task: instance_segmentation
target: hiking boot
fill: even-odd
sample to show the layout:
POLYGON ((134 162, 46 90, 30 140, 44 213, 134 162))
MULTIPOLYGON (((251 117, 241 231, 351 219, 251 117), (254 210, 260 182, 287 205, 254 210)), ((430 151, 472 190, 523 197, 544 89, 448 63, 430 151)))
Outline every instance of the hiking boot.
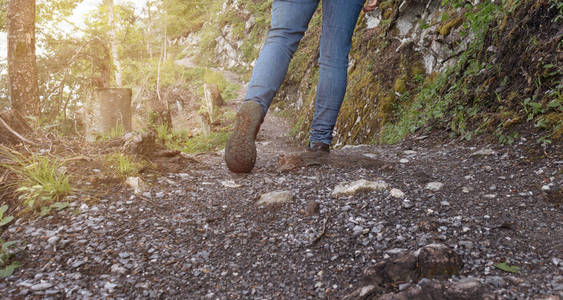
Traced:
POLYGON ((256 160, 256 150, 255 141, 263 119, 263 109, 261 105, 253 101, 247 101, 242 104, 236 117, 234 130, 226 145, 225 152, 225 159, 228 169, 235 173, 249 173, 254 167, 256 160))
POLYGON ((320 142, 313 142, 307 147, 307 151, 310 152, 317 152, 324 153, 328 154, 330 151, 330 145, 320 142))

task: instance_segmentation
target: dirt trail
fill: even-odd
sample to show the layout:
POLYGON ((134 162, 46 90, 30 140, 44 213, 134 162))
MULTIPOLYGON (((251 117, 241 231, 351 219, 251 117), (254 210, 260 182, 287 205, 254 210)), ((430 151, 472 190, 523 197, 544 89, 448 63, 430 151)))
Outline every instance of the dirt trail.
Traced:
MULTIPOLYGON (((71 208, 44 218, 12 225, 2 238, 26 241, 25 250, 16 256, 23 266, 12 276, 0 282, 2 298, 106 298, 250 299, 340 299, 362 285, 363 271, 377 263, 433 243, 445 244, 459 255, 465 265, 453 281, 478 278, 486 291, 507 299, 526 299, 549 295, 560 295, 563 291, 563 229, 561 195, 563 158, 561 145, 552 145, 545 153, 531 152, 523 139, 510 147, 495 146, 439 145, 430 137, 393 146, 352 146, 334 151, 328 158, 314 163, 284 161, 288 171, 280 171, 278 157, 299 150, 287 142, 287 124, 270 113, 258 138, 258 163, 250 175, 235 175, 228 171, 219 152, 195 156, 197 161, 183 166, 183 171, 149 176, 150 190, 137 196, 124 185, 94 204, 83 204, 86 195, 70 196, 71 208), (384 181, 388 186, 382 190, 363 192, 341 197, 333 196, 334 187, 360 179, 384 181), (286 191, 294 197, 287 203, 264 206, 255 204, 261 196, 272 191, 286 191), (502 262, 519 267, 518 273, 508 273, 493 266, 502 262), (311 200, 320 204, 319 215, 306 215, 311 200)), ((402 281, 381 291, 391 293, 414 286, 417 282, 402 281)))

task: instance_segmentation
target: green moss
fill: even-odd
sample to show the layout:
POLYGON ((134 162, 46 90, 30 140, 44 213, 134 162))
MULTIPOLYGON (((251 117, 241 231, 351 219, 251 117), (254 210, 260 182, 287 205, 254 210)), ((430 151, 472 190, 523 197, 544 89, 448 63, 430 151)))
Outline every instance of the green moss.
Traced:
POLYGON ((459 16, 459 17, 449 20, 441 25, 440 27, 439 25, 438 31, 443 37, 448 36, 452 29, 454 29, 458 27, 462 24, 464 20, 464 16, 459 16))
POLYGON ((406 92, 407 91, 406 82, 405 83, 406 77, 404 76, 401 77, 396 79, 394 85, 394 91, 400 94, 402 94, 406 92))

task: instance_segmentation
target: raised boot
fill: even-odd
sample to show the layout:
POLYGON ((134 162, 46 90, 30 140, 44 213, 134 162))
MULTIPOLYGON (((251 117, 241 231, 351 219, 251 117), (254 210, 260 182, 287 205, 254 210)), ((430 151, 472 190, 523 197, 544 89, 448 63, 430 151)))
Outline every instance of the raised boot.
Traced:
POLYGON ((256 150, 255 141, 261 124, 263 120, 263 109, 261 105, 253 101, 247 101, 242 104, 236 117, 234 130, 226 145, 225 152, 225 159, 228 169, 235 173, 249 173, 254 167, 256 160, 256 150))

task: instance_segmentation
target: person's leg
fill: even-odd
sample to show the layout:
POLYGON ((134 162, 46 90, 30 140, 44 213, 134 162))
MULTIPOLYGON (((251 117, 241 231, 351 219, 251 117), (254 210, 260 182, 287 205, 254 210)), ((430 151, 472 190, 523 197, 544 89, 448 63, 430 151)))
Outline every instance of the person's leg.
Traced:
POLYGON ((335 125, 346 90, 347 82, 348 57, 352 42, 352 36, 361 10, 365 0, 323 0, 322 6, 323 12, 322 28, 319 63, 320 65, 320 73, 316 96, 314 117, 310 131, 310 146, 319 143, 330 145, 332 140, 332 132, 335 125))
POLYGON ((290 61, 308 27, 311 18, 318 6, 319 0, 274 0, 272 8, 272 18, 270 28, 267 37, 255 65, 252 76, 247 89, 246 101, 254 101, 259 103, 262 107, 265 115, 276 93, 282 84, 287 72, 290 61))
POLYGON ((229 169, 236 173, 247 173, 251 171, 256 161, 256 154, 255 139, 263 119, 276 93, 284 80, 291 59, 308 26, 310 20, 318 5, 318 0, 273 0, 272 19, 268 35, 255 66, 251 80, 248 87, 245 101, 241 106, 237 115, 233 132, 226 145, 225 152, 225 160, 229 169))

